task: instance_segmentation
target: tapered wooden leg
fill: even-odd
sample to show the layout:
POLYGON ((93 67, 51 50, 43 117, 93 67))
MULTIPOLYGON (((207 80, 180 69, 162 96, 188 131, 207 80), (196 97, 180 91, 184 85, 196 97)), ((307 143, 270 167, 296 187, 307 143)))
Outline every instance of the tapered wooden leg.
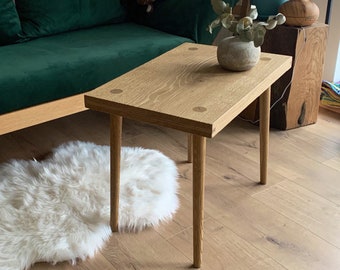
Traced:
POLYGON ((189 133, 188 132, 187 138, 188 140, 187 141, 188 157, 188 162, 191 163, 192 163, 193 159, 193 149, 192 145, 193 135, 189 133))
POLYGON ((270 95, 271 89, 269 88, 261 95, 259 100, 260 112, 260 168, 260 183, 262 184, 266 184, 267 182, 268 169, 267 162, 268 164, 269 142, 270 119, 270 95))
POLYGON ((119 202, 120 180, 120 165, 121 145, 122 123, 122 117, 115 115, 111 115, 110 122, 110 167, 110 208, 110 224, 112 232, 118 232, 118 222, 119 202))
POLYGON ((205 168, 206 146, 206 138, 201 136, 196 135, 192 135, 193 137, 193 260, 194 258, 193 266, 200 269, 202 260, 203 234, 204 203, 205 168))

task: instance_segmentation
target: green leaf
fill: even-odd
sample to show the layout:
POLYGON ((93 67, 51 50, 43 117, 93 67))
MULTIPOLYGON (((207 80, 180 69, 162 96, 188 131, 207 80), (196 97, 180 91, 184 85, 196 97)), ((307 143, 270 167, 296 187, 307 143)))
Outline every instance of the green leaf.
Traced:
POLYGON ((230 5, 228 3, 227 5, 224 1, 218 0, 211 0, 211 4, 214 11, 217 15, 222 15, 220 14, 224 13, 226 7, 230 5))
POLYGON ((215 19, 212 23, 208 25, 208 31, 212 34, 213 29, 221 25, 221 21, 220 18, 216 18, 218 19, 215 19))
POLYGON ((275 20, 272 20, 268 21, 268 23, 266 27, 265 25, 266 29, 271 30, 275 28, 277 24, 277 21, 275 20))

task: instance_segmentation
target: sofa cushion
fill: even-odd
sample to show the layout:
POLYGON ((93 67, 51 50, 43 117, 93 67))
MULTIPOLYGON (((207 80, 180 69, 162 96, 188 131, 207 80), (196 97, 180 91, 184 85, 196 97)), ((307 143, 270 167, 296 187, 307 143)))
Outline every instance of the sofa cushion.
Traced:
POLYGON ((192 42, 192 40, 162 32, 154 29, 132 23, 121 23, 80 30, 37 39, 27 42, 0 47, 0 86, 0 114, 58 99, 87 91, 99 86, 118 76, 175 47, 184 42, 192 42))
POLYGON ((4 45, 14 43, 19 40, 21 31, 21 27, 19 17, 16 9, 13 0, 1 0, 0 9, 0 45, 4 45))
POLYGON ((148 13, 146 11, 146 7, 138 4, 136 0, 121 0, 122 5, 127 9, 129 18, 133 21, 159 30, 189 38, 199 43, 211 44, 213 41, 218 31, 216 31, 211 35, 207 30, 208 26, 216 17, 211 5, 211 1, 207 0, 156 0, 153 4, 154 8, 152 12, 148 13))
POLYGON ((121 22, 125 19, 125 10, 120 4, 120 0, 16 0, 17 9, 19 14, 25 36, 31 38, 44 36, 93 26, 121 22))

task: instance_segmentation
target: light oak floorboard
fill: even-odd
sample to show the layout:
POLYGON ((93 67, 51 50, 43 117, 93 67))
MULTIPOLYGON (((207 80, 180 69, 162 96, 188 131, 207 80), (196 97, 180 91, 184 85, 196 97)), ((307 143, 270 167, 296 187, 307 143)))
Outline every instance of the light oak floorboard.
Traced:
MULTIPOLYGON (((271 130, 268 169, 268 182, 265 186, 257 184, 260 176, 259 165, 259 132, 258 127, 237 119, 212 139, 207 140, 203 257, 203 269, 318 269, 332 270, 340 269, 340 173, 339 169, 340 137, 340 116, 334 113, 321 110, 316 124, 288 131, 271 130)), ((192 263, 192 166, 187 161, 187 134, 173 130, 149 125, 124 119, 123 124, 122 145, 159 149, 175 161, 178 167, 180 188, 178 192, 181 206, 172 221, 136 234, 130 233, 114 234, 103 249, 94 258, 79 262, 74 267, 67 262, 53 266, 47 263, 39 263, 32 267, 33 270, 83 270, 102 269, 106 270, 123 269, 188 269, 192 263)), ((99 144, 108 145, 110 140, 109 133, 109 117, 103 114, 87 111, 15 132, 0 136, 0 163, 14 158, 25 159, 37 158, 42 159, 55 147, 65 142, 73 140, 90 141, 99 144)))

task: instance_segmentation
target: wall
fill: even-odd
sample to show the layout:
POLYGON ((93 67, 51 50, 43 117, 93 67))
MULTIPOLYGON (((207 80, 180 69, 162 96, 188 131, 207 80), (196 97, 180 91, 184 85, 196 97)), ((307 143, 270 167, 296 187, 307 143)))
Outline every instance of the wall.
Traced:
MULTIPOLYGON (((339 17, 340 9, 340 0, 332 0, 332 8, 330 20, 329 25, 329 33, 327 47, 324 73, 323 77, 324 79, 332 82, 336 82, 340 81, 340 15, 339 17)), ((324 22, 325 20, 327 4, 327 0, 313 0, 319 6, 320 10, 320 16, 319 21, 324 22)))

